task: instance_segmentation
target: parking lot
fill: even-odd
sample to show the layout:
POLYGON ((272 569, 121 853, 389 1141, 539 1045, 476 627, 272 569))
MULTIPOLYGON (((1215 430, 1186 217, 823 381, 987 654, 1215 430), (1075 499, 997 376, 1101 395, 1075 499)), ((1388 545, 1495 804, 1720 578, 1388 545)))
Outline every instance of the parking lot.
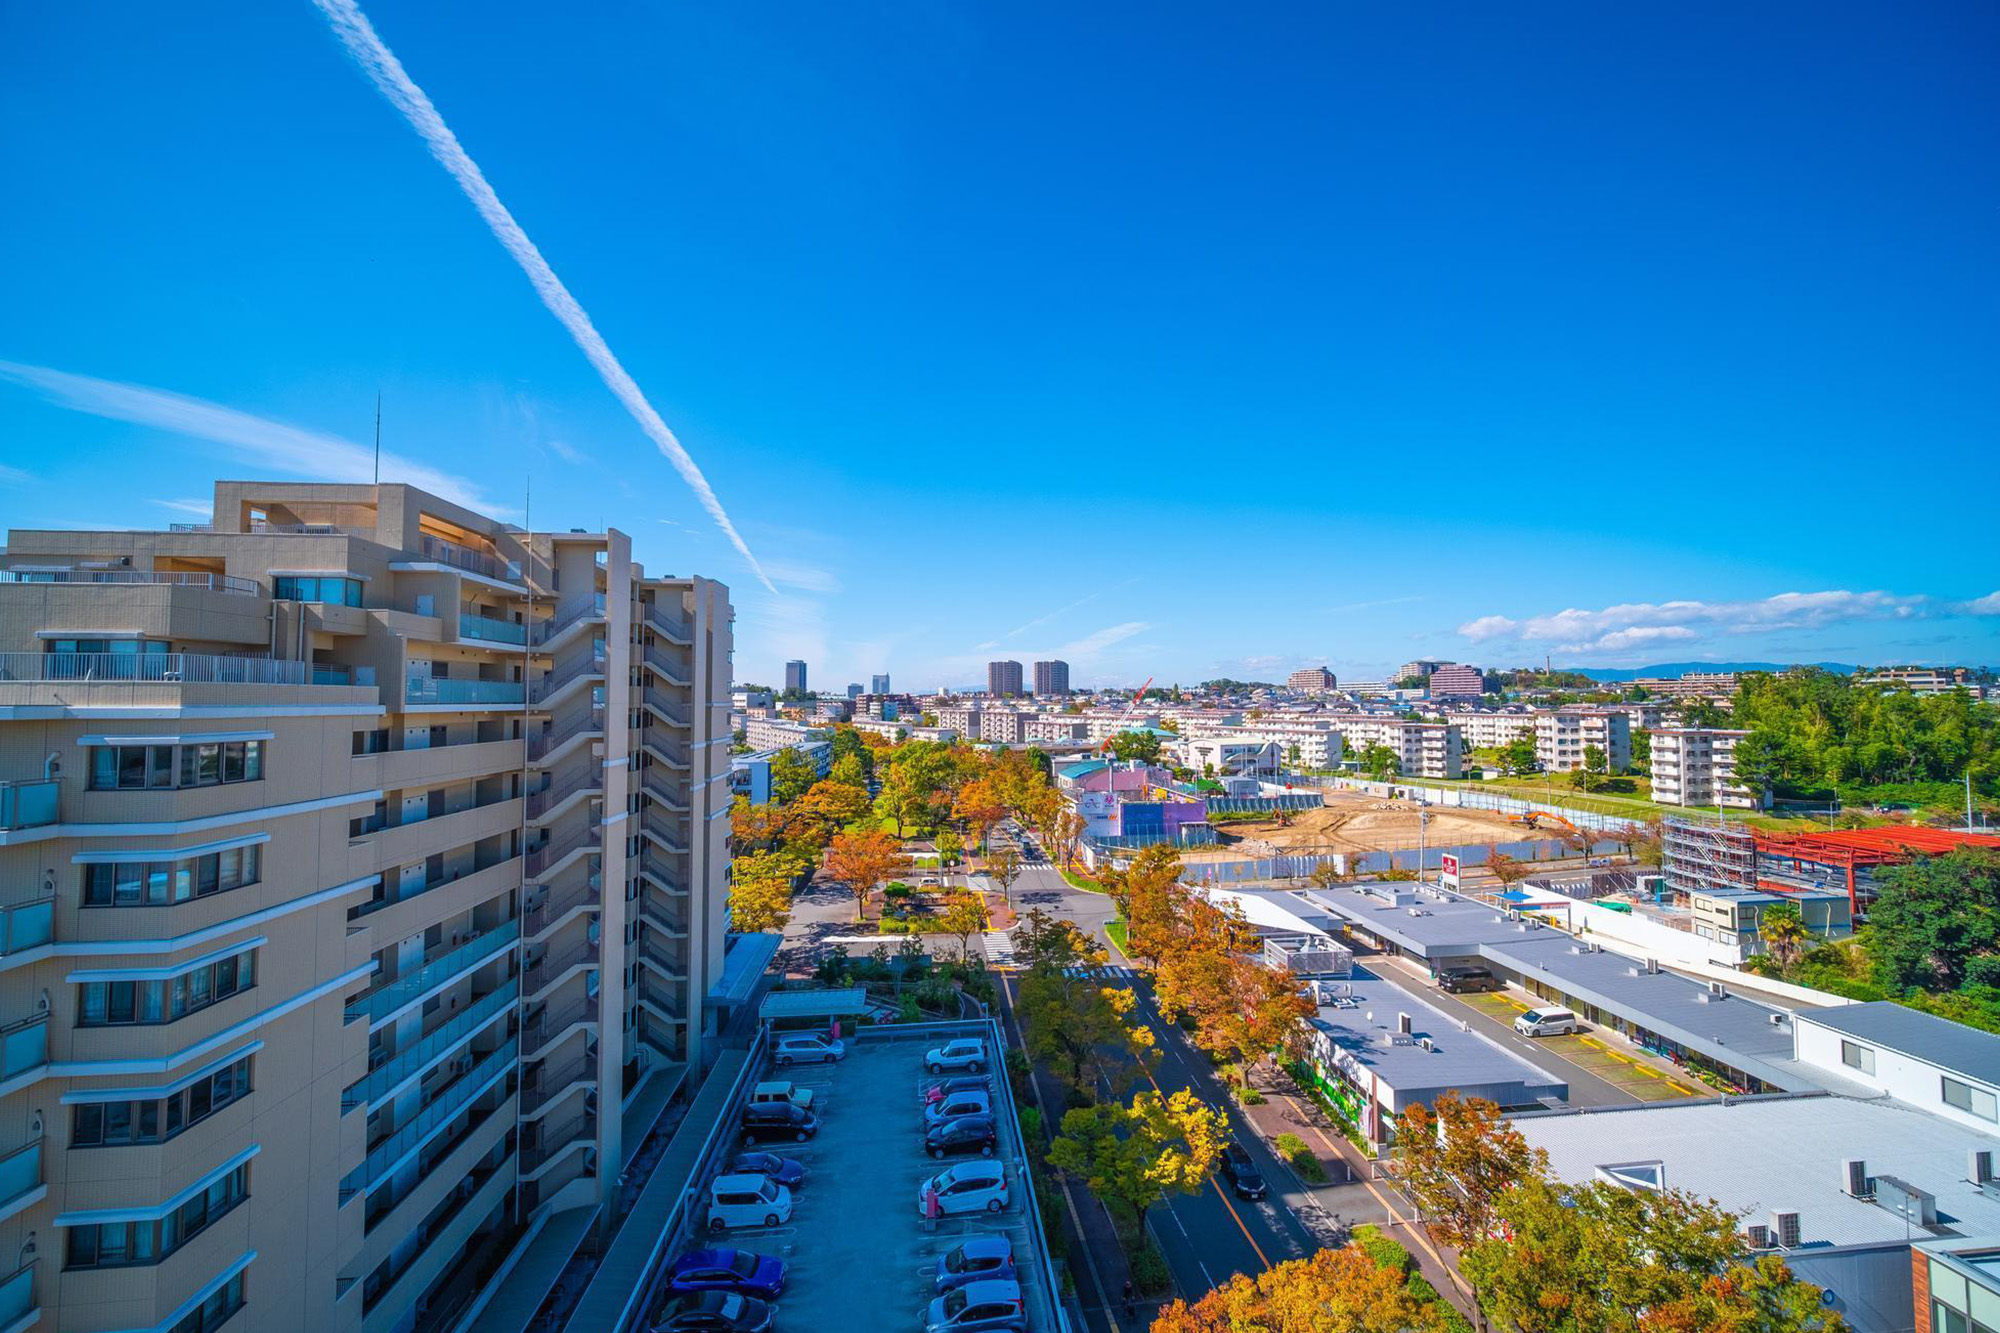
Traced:
POLYGON ((1020 1285, 1032 1333, 1051 1333, 1058 1326, 1035 1235, 1024 1210, 1030 1207, 1018 1127, 1003 1071, 992 1071, 1000 1144, 996 1158, 1009 1173, 1012 1203, 1003 1211, 927 1221, 920 1208, 920 1192, 926 1179, 956 1162, 981 1160, 976 1156, 934 1161, 924 1152, 922 1090, 931 1081, 922 1068, 924 1050, 947 1039, 928 1024, 902 1036, 885 1027, 848 1041, 848 1057, 834 1065, 802 1065, 764 1078, 787 1078, 812 1092, 822 1120, 817 1136, 804 1144, 773 1142, 756 1147, 800 1160, 807 1175, 795 1194, 793 1218, 783 1226, 733 1229, 712 1237, 698 1231, 694 1243, 727 1245, 780 1258, 789 1268, 775 1323, 778 1330, 871 1333, 879 1329, 923 1329, 938 1258, 971 1236, 1004 1235, 1013 1243, 1020 1285))
MULTIPOLYGON (((1659 1067, 1660 1062, 1633 1051, 1621 1038, 1600 1036, 1587 1023, 1582 1031, 1570 1035, 1534 1038, 1534 1047, 1588 1072, 1641 1102, 1664 1101, 1707 1095, 1702 1088, 1659 1067)), ((1507 1024, 1540 1001, 1512 989, 1500 992, 1471 993, 1449 997, 1507 1024)))

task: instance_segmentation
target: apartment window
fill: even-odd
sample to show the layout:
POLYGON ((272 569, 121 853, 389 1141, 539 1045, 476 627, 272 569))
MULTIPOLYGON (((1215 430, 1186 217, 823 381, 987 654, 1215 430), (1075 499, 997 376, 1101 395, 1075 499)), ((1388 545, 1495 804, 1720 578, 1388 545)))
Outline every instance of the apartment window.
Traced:
POLYGON ((227 1067, 161 1099, 124 1102, 80 1103, 73 1107, 70 1147, 77 1148, 163 1142, 234 1103, 250 1091, 250 1057, 246 1056, 227 1067))
POLYGON ((45 651, 52 654, 166 655, 170 648, 169 642, 134 639, 75 638, 48 640, 45 651))
POLYGON ((254 986, 254 949, 191 970, 171 978, 137 981, 81 982, 77 1025, 83 1027, 166 1024, 191 1015, 254 986))
POLYGON ((207 1188, 161 1220, 88 1225, 69 1228, 67 1268, 89 1269, 143 1265, 159 1262, 208 1228, 248 1197, 248 1165, 244 1164, 217 1178, 207 1188))
POLYGON ((309 577, 305 576, 275 576, 273 582, 273 597, 277 600, 326 603, 355 607, 362 607, 362 585, 359 579, 334 576, 309 577))
POLYGON ((255 844, 180 861, 99 863, 86 867, 83 901, 87 907, 165 906, 259 882, 262 849, 255 844))
POLYGON ((263 740, 174 745, 128 745, 91 747, 91 787, 95 790, 200 787, 262 780, 263 740))
POLYGON ((1950 1106, 1987 1121, 2000 1121, 2000 1100, 1995 1093, 1944 1075, 1941 1080, 1943 1101, 1950 1106))
POLYGON ((1875 1073, 1875 1054, 1873 1049, 1847 1040, 1842 1040, 1840 1044, 1841 1061, 1846 1066, 1871 1075, 1875 1073))
POLYGON ((353 755, 358 756, 377 754, 389 752, 389 733, 387 729, 353 732, 353 755))
POLYGON ((205 1298, 199 1308, 185 1316, 174 1325, 169 1333, 215 1333, 244 1306, 244 1272, 238 1271, 229 1281, 205 1298))

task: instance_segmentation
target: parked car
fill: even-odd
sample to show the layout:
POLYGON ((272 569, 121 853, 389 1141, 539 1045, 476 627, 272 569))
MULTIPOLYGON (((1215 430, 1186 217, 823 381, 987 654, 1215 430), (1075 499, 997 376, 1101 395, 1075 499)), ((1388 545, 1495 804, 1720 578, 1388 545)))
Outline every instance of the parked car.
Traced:
POLYGON ((929 1178, 920 1187, 918 1200, 919 1214, 927 1216, 934 1200, 939 1215, 952 1215, 985 1211, 999 1213, 1012 1201, 1005 1170, 998 1162, 983 1160, 958 1164, 929 1178))
POLYGON ((1221 1171, 1230 1182, 1233 1190, 1239 1197, 1248 1200, 1264 1199, 1268 1189, 1266 1180, 1250 1155, 1240 1144, 1232 1141, 1225 1147, 1220 1163, 1221 1171))
POLYGON ((986 1075, 962 1075, 945 1078, 929 1084, 924 1091, 924 1101, 926 1105, 934 1103, 953 1093, 974 1091, 991 1092, 991 1077, 986 1075))
POLYGON ((747 1144, 761 1141, 784 1140, 803 1142, 817 1134, 818 1118, 811 1113, 787 1102, 753 1103, 744 1107, 740 1121, 743 1140, 747 1144))
POLYGON ((1448 993, 1467 993, 1500 991, 1504 984, 1488 968, 1477 966, 1456 966, 1443 968, 1438 971, 1437 985, 1448 993))
POLYGON ((972 1115, 992 1115, 991 1095, 983 1091, 968 1091, 953 1094, 927 1105, 924 1112, 926 1129, 947 1120, 972 1115))
POLYGON ((1561 1036, 1577 1032, 1580 1026, 1577 1016, 1571 1009, 1559 1006, 1541 1006, 1526 1011, 1516 1017, 1512 1026, 1517 1033, 1527 1037, 1561 1036))
POLYGON ((653 1333, 766 1333, 773 1325, 775 1310, 768 1302, 740 1294, 716 1291, 703 1291, 675 1297, 663 1308, 660 1320, 654 1326, 653 1333))
POLYGON ((948 1071, 957 1070, 976 1073, 987 1067, 988 1060, 986 1044, 982 1039, 964 1038, 951 1041, 940 1047, 932 1049, 925 1054, 925 1066, 932 1075, 940 1075, 948 1071))
POLYGON ((993 1156, 997 1146, 997 1134, 994 1117, 984 1114, 975 1114, 945 1120, 930 1126, 926 1132, 926 1150, 932 1158, 941 1159, 948 1155, 976 1153, 982 1156, 993 1156))
POLYGON ((805 1172, 803 1164, 796 1159, 786 1158, 772 1152, 744 1152, 735 1157, 724 1170, 728 1174, 756 1174, 765 1176, 777 1183, 795 1190, 804 1182, 805 1172))
POLYGON ((786 1270, 782 1260, 747 1251, 726 1248, 692 1250, 677 1260, 672 1270, 668 1288, 675 1293, 702 1291, 731 1291, 765 1300, 775 1299, 782 1291, 786 1270))
POLYGON ((983 1280, 953 1289, 931 1301, 926 1318, 926 1333, 997 1333, 1002 1330, 1026 1330, 1025 1308, 1019 1285, 1015 1281, 983 1280))
POLYGON ((787 1102, 804 1110, 812 1110, 815 1100, 813 1090, 800 1087, 787 1080, 762 1081, 754 1085, 749 1099, 752 1104, 770 1102, 787 1102))
POLYGON ((1016 1269, 1010 1240, 1004 1236, 976 1236, 965 1241, 939 1258, 935 1275, 935 1290, 941 1293, 984 1279, 1015 1279, 1016 1269))
POLYGON ((721 1175, 710 1186, 709 1229, 714 1233, 733 1228, 762 1226, 775 1227, 790 1219, 793 1205, 790 1190, 761 1175, 721 1175))
POLYGON ((791 1034, 777 1038, 772 1047, 773 1062, 781 1068, 800 1062, 815 1062, 830 1063, 842 1059, 846 1053, 845 1041, 816 1034, 791 1034))

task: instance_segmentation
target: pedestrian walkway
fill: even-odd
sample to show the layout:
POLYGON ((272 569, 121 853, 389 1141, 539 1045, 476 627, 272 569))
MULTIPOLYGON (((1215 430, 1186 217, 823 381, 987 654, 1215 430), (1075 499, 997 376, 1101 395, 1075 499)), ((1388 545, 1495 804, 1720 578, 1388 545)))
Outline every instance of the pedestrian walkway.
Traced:
POLYGON ((1015 965, 1011 934, 1004 931, 988 931, 983 934, 982 941, 984 952, 990 967, 997 968, 1009 968, 1015 965))

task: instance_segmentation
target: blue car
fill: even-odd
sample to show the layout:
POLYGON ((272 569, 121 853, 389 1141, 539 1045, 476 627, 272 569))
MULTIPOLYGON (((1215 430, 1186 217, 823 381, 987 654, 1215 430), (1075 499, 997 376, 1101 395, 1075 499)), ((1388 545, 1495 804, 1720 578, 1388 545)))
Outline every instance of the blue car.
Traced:
POLYGON ((971 1237, 938 1259, 935 1276, 935 1292, 942 1294, 978 1280, 1016 1280, 1016 1269, 1010 1240, 1003 1236, 971 1237))
POLYGON ((785 1264, 778 1259, 750 1252, 726 1248, 693 1250, 676 1261, 669 1286, 675 1294, 708 1291, 730 1292, 768 1300, 776 1298, 782 1292, 786 1271, 785 1264))
POLYGON ((776 1183, 794 1190, 799 1188, 805 1177, 805 1169, 800 1161, 767 1152, 745 1152, 737 1156, 725 1169, 723 1174, 741 1174, 762 1175, 776 1183))

